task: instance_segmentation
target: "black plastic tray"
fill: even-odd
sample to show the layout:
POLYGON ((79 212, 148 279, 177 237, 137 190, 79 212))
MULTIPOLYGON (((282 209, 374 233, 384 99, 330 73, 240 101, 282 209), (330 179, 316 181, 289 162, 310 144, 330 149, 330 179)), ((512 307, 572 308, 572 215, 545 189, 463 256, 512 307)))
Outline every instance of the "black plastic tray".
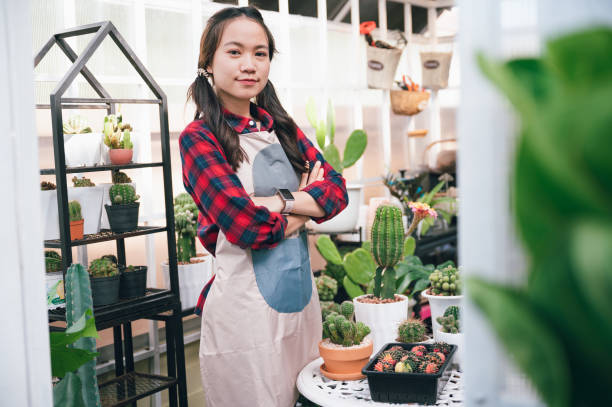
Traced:
POLYGON ((367 376, 371 396, 372 400, 381 402, 402 403, 415 403, 432 405, 436 403, 438 395, 444 388, 451 375, 451 362, 457 347, 456 345, 450 345, 451 349, 440 369, 438 374, 381 372, 374 370, 373 367, 377 362, 380 355, 391 347, 397 345, 407 350, 417 345, 424 345, 429 352, 433 349, 433 344, 388 343, 378 352, 362 370, 362 373, 367 376))

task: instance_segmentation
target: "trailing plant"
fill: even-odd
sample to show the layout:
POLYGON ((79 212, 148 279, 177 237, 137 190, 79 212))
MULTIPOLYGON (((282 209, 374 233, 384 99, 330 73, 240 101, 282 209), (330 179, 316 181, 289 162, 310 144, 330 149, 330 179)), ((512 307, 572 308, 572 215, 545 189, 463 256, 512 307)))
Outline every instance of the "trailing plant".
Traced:
POLYGON ((331 100, 328 101, 327 116, 325 121, 318 119, 316 104, 311 96, 308 101, 306 107, 306 111, 307 119, 316 131, 316 138, 319 148, 323 151, 323 155, 326 161, 338 172, 342 174, 343 170, 350 167, 356 163, 363 154, 367 146, 367 134, 361 129, 352 131, 346 143, 342 158, 338 149, 334 143, 335 139, 335 115, 331 100))
POLYGON ((363 340, 370 332, 370 328, 361 322, 354 322, 354 304, 350 301, 345 301, 340 306, 340 314, 332 312, 327 315, 323 324, 323 338, 329 338, 332 343, 347 347, 360 344, 363 340))
POLYGON ((450 265, 442 269, 436 269, 429 277, 432 286, 431 291, 431 295, 448 296, 462 295, 462 282, 458 268, 450 265))
POLYGON ((131 132, 133 130, 130 124, 122 122, 122 114, 116 115, 111 114, 104 117, 104 144, 111 149, 133 149, 133 144, 131 141, 131 132))
POLYGON ((426 339, 426 326, 421 320, 417 319, 408 319, 399 324, 398 329, 398 339, 400 342, 409 343, 420 342, 426 339))
POLYGON ((338 290, 338 284, 336 280, 326 275, 322 275, 315 278, 319 299, 321 301, 332 301, 338 290))
POLYGON ((82 117, 76 114, 63 123, 63 133, 67 135, 70 134, 76 134, 91 133, 92 131, 91 127, 88 125, 86 120, 82 117))
POLYGON ((108 277, 114 276, 118 274, 118 268, 117 264, 113 262, 108 257, 104 257, 93 260, 91 263, 88 270, 89 273, 93 278, 108 277))
POLYGON ((612 103, 612 28, 596 27, 561 36, 546 43, 541 57, 516 59, 505 62, 494 62, 480 55, 479 63, 483 72, 506 96, 519 114, 521 127, 514 162, 511 188, 516 226, 526 252, 528 276, 525 286, 505 285, 478 278, 469 279, 467 292, 484 315, 519 368, 531 381, 545 403, 552 407, 612 405, 610 386, 612 382, 612 352, 606 351, 612 347, 612 249, 612 163, 610 159, 612 103))
POLYGON ((92 187, 96 185, 88 178, 84 177, 80 178, 80 179, 75 176, 72 178, 73 186, 76 187, 92 187))
POLYGON ((115 184, 110 187, 109 191, 109 195, 112 205, 130 204, 135 202, 141 197, 136 194, 134 187, 128 184, 115 184))
POLYGON ((50 332, 50 343, 52 375, 61 379, 53 388, 54 407, 75 406, 101 406, 95 367, 95 357, 99 355, 96 351, 96 340, 98 336, 92 311, 93 307, 89 277, 82 265, 74 264, 67 269, 65 286, 66 298, 66 317, 67 329, 62 332, 50 332))
POLYGON ((373 257, 378 266, 374 278, 374 287, 373 292, 374 296, 383 299, 393 299, 396 291, 395 265, 398 263, 402 256, 404 248, 404 231, 402 219, 402 212, 398 207, 390 205, 382 205, 377 208, 375 218, 371 230, 371 244, 373 257))
POLYGON ((41 184, 41 190, 45 191, 46 190, 56 190, 56 186, 54 183, 45 181, 42 181, 41 184))
POLYGON ((55 272, 61 270, 62 258, 58 252, 50 250, 45 250, 44 255, 45 253, 45 264, 46 272, 55 272))
POLYGON ((197 223, 198 209, 191 196, 187 193, 181 193, 174 198, 174 209, 175 229, 178 236, 177 241, 177 260, 180 262, 190 262, 191 258, 196 256, 196 249, 195 240, 197 229, 197 223))
POLYGON ((132 183, 132 181, 130 177, 124 172, 116 170, 115 169, 112 173, 112 182, 113 184, 132 183))
POLYGON ((82 217, 81 210, 81 206, 79 202, 75 200, 71 200, 73 201, 69 201, 68 205, 69 209, 69 218, 70 222, 79 221, 83 219, 82 217))

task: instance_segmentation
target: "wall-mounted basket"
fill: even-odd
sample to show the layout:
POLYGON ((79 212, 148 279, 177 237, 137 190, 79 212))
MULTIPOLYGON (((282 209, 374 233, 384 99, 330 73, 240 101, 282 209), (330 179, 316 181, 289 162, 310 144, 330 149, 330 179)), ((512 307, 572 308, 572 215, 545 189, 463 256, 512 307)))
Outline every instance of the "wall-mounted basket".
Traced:
POLYGON ((391 106, 394 113, 400 115, 414 115, 424 110, 427 105, 429 99, 430 93, 425 91, 415 91, 393 90, 390 92, 391 106))
POLYGON ((391 49, 387 49, 370 46, 367 46, 367 83, 369 88, 388 89, 392 87, 397 67, 403 50, 398 48, 391 49))
POLYGON ((436 89, 446 88, 448 84, 449 73, 452 56, 452 52, 421 52, 420 54, 422 66, 422 84, 423 88, 436 89))

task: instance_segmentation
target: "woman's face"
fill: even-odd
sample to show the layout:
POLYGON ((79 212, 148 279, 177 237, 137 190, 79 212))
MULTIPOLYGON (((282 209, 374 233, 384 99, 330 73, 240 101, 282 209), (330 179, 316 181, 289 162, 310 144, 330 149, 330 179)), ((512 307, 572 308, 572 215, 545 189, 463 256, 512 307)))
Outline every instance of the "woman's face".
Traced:
POLYGON ((264 30, 257 22, 245 17, 239 17, 229 22, 225 27, 211 64, 207 69, 212 75, 217 94, 224 104, 229 104, 247 101, 259 94, 267 84, 270 67, 270 59, 268 45, 268 39, 264 30))

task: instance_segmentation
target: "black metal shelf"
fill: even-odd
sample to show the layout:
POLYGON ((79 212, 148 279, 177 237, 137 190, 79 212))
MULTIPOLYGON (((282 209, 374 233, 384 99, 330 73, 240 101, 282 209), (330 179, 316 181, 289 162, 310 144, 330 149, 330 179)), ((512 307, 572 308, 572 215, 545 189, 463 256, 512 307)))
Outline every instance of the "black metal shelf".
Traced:
MULTIPOLYGON (((69 246, 78 246, 126 238, 168 231, 166 227, 148 226, 139 226, 136 230, 122 233, 114 233, 108 229, 103 229, 98 233, 84 235, 83 239, 74 240, 69 242, 69 246)), ((44 243, 45 248, 61 248, 62 243, 61 239, 55 239, 53 240, 46 240, 44 243)))
MULTIPOLYGON (((122 165, 100 165, 94 166, 72 167, 68 167, 64 170, 66 174, 73 173, 78 173, 93 172, 114 170, 131 169, 145 168, 154 167, 159 167, 163 166, 163 162, 153 162, 151 163, 134 163, 122 165)), ((41 175, 55 175, 55 169, 51 168, 49 169, 41 169, 40 172, 41 175)))
POLYGON ((100 400, 103 407, 112 406, 123 406, 131 403, 177 384, 177 379, 169 377, 135 372, 131 372, 107 381, 99 385, 100 400))

